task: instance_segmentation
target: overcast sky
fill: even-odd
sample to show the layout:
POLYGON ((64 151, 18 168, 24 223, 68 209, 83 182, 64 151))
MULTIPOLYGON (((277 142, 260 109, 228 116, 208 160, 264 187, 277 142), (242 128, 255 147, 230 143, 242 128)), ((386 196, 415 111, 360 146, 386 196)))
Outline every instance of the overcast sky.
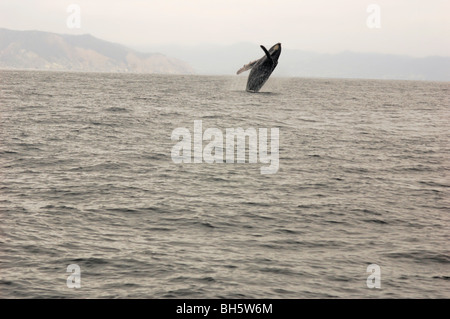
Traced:
POLYGON ((41 0, 37 1, 17 0, 0 0, 0 27, 18 30, 39 30, 59 33, 76 34, 88 33, 100 38, 134 47, 154 46, 160 44, 231 44, 241 42, 250 42, 269 45, 279 42, 286 48, 328 53, 347 51, 404 54, 419 57, 431 55, 450 56, 450 0, 256 0, 85 0, 41 0), (67 13, 67 9, 70 4, 77 4, 80 8, 80 28, 69 28, 66 22, 71 13, 67 13), (367 19, 374 23, 374 11, 366 12, 369 4, 377 4, 380 9, 379 28, 368 28, 367 19))

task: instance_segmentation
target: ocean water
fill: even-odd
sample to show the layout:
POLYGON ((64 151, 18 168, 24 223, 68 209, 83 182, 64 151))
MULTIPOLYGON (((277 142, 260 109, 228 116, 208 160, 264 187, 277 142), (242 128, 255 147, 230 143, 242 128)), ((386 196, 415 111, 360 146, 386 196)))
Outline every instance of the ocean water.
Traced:
POLYGON ((271 78, 259 94, 245 93, 246 76, 180 76, 15 71, 0 71, 0 209, 1 215, 0 298, 450 298, 450 177, 450 84, 446 82, 271 78), (176 142, 171 139, 172 130, 183 127, 194 133, 194 121, 202 120, 203 131, 213 127, 225 132, 226 128, 279 128, 279 170, 274 174, 261 174, 262 163, 175 163, 170 154, 176 142), (80 266, 80 288, 69 288, 67 267, 73 264, 80 266), (379 265, 377 276, 381 288, 369 288, 367 267, 372 264, 379 265))

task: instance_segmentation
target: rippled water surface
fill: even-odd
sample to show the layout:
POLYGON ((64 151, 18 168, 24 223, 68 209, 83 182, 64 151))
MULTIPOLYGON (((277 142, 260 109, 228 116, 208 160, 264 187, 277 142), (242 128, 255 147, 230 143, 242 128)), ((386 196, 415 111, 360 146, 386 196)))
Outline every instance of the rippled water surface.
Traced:
POLYGON ((449 83, 431 82, 271 78, 260 94, 244 93, 246 77, 179 76, 0 71, 0 203, 1 221, 0 296, 4 298, 370 298, 449 298, 450 260, 449 244, 450 202, 449 83), (172 130, 183 126, 193 134, 195 120, 202 120, 203 130, 210 128, 279 128, 279 169, 276 174, 264 175, 259 172, 264 163, 176 164, 171 160, 172 130), (69 289, 66 284, 69 264, 78 264, 81 270, 81 289, 69 289), (381 270, 381 289, 369 289, 366 283, 369 264, 378 264, 381 270))

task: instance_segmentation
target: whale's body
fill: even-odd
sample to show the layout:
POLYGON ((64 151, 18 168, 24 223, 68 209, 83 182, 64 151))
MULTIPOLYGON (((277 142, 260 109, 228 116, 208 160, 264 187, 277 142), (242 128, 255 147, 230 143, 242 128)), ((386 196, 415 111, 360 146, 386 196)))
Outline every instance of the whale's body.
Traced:
POLYGON ((266 82, 270 76, 277 65, 279 57, 281 53, 281 43, 277 43, 268 50, 264 46, 260 46, 263 50, 265 52, 265 56, 257 60, 251 62, 245 65, 237 71, 237 75, 238 74, 251 69, 248 79, 247 84, 246 91, 251 92, 258 92, 266 82))

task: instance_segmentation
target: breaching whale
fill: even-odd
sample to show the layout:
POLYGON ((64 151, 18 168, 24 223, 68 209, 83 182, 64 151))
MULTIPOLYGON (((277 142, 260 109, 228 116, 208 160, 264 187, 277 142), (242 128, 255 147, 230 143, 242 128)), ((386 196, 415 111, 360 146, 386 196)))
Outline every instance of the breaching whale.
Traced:
POLYGON ((251 92, 258 92, 262 87, 268 79, 277 65, 279 57, 281 53, 281 43, 277 43, 268 50, 262 45, 260 46, 263 50, 265 52, 265 56, 257 60, 251 62, 245 65, 236 72, 239 74, 250 69, 252 69, 248 77, 246 91, 251 92))

